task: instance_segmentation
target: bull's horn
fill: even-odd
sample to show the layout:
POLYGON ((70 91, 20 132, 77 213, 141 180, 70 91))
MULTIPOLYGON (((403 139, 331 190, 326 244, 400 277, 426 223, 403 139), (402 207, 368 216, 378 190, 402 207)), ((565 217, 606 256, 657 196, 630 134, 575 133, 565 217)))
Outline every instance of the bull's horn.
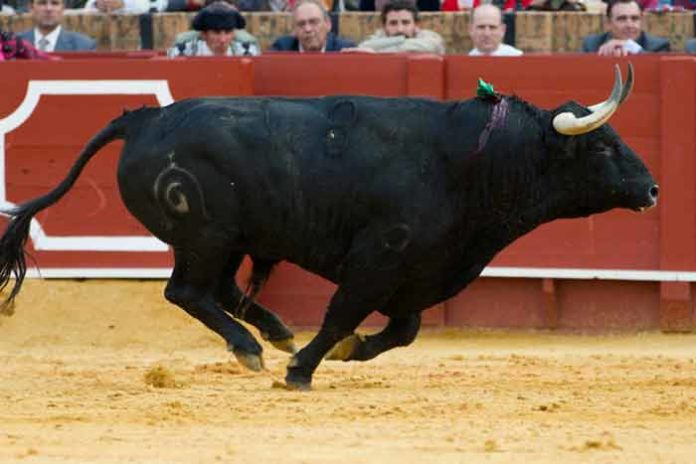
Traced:
MULTIPOLYGON (((619 101, 619 106, 627 99, 631 92, 634 82, 634 75, 632 63, 628 63, 628 72, 626 81, 623 86, 621 97, 619 101)), ((588 107, 589 111, 595 112, 597 108, 601 106, 602 103, 594 105, 588 107)))
POLYGON ((623 94, 622 89, 622 80, 620 68, 617 64, 615 67, 615 82, 610 97, 605 101, 592 107, 592 113, 586 116, 578 118, 571 112, 566 112, 556 115, 553 120, 553 126, 557 132, 566 135, 580 135, 591 131, 602 125, 611 117, 618 107, 623 94))

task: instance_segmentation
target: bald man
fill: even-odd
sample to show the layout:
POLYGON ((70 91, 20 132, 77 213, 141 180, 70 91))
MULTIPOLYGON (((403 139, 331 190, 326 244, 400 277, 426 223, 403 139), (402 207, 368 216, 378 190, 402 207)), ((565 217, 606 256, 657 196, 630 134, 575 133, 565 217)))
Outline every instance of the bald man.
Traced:
POLYGON ((517 56, 522 55, 522 51, 509 45, 502 43, 503 38, 505 34, 506 27, 502 20, 502 14, 500 9, 496 6, 489 4, 483 4, 473 10, 469 31, 474 47, 469 53, 470 56, 517 56))

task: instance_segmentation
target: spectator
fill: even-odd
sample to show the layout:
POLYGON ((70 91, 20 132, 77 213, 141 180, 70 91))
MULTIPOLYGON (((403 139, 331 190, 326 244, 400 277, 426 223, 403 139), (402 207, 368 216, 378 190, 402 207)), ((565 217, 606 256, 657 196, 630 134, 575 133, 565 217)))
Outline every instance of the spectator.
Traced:
POLYGON ((250 42, 235 41, 236 31, 245 28, 246 22, 240 13, 233 7, 223 1, 219 1, 210 4, 198 12, 192 22, 192 26, 195 31, 199 31, 198 35, 193 35, 190 39, 176 44, 168 50, 168 57, 187 56, 230 56, 259 55, 259 48, 250 42))
POLYGON ((602 56, 624 56, 631 54, 645 52, 665 52, 670 51, 670 44, 667 39, 651 35, 643 31, 641 23, 642 17, 642 9, 635 0, 614 0, 609 3, 606 10, 605 27, 609 32, 587 36, 583 39, 582 52, 594 52, 602 56))
POLYGON ((271 50, 278 51, 311 52, 335 52, 347 47, 354 47, 355 43, 349 40, 338 37, 331 32, 331 22, 327 11, 321 2, 317 0, 299 0, 292 11, 292 18, 294 26, 294 31, 293 35, 284 36, 277 39, 271 46, 271 50))
MULTIPOLYGON (((485 3, 492 3, 499 7, 504 11, 524 10, 531 6, 533 2, 548 2, 553 0, 497 0, 492 2, 484 0, 441 0, 440 11, 456 11, 469 10, 485 3)), ((574 2, 579 0, 570 0, 574 2)))
MULTIPOLYGON (((235 29, 233 41, 238 44, 232 44, 237 49, 240 47, 257 51, 249 54, 258 54, 260 50, 260 47, 257 39, 247 31, 244 29, 235 29)), ((175 47, 179 47, 182 43, 187 42, 200 37, 200 32, 195 30, 189 30, 177 34, 174 44, 175 47)), ((229 0, 205 0, 205 4, 204 7, 209 5, 218 1, 223 1, 231 6, 235 10, 239 11, 236 5, 229 0)), ((169 1, 169 7, 172 8, 172 1, 169 1)))
POLYGON ((61 27, 64 13, 64 0, 33 0, 30 4, 30 10, 35 28, 17 34, 20 38, 33 44, 38 50, 43 52, 66 51, 92 51, 96 49, 96 44, 95 40, 81 33, 66 30, 61 27))
POLYGON ((658 12, 673 11, 679 11, 692 10, 696 9, 696 1, 692 0, 669 0, 668 2, 661 0, 637 0, 637 2, 644 11, 654 11, 658 12))
POLYGON ((108 14, 112 13, 123 14, 142 14, 148 12, 150 8, 150 4, 149 0, 88 0, 83 9, 84 13, 101 13, 108 14))
POLYGON ((413 3, 403 0, 396 0, 384 5, 381 12, 382 27, 367 39, 359 44, 357 48, 343 50, 382 52, 420 52, 440 54, 445 54, 445 49, 443 40, 440 35, 433 31, 418 28, 419 12, 413 3))
MULTIPOLYGON (((381 11, 386 3, 389 3, 389 0, 359 0, 358 2, 360 11, 381 11)), ((410 3, 414 5, 420 11, 440 11, 440 6, 441 0, 410 0, 410 3)))
POLYGON ((0 61, 14 60, 19 59, 42 59, 46 60, 53 59, 57 59, 59 58, 50 56, 45 53, 38 50, 32 45, 28 41, 24 40, 11 32, 6 32, 0 29, 0 61))
POLYGON ((10 6, 5 4, 0 0, 0 15, 12 15, 16 14, 16 11, 10 6))
POLYGON ((512 46, 502 43, 506 31, 506 27, 502 20, 502 12, 497 6, 490 4, 484 4, 475 8, 472 13, 469 31, 474 47, 469 53, 470 56, 518 56, 523 54, 522 51, 512 46))
POLYGON ((688 39, 685 46, 685 51, 688 53, 696 54, 696 38, 691 38, 693 39, 688 39))

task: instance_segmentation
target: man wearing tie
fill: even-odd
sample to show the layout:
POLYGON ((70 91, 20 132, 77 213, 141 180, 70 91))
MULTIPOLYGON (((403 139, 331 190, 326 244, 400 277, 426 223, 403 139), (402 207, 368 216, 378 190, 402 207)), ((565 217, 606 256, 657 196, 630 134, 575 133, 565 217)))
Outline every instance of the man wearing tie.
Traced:
POLYGON ((96 44, 95 40, 83 34, 66 30, 61 26, 64 10, 64 0, 31 0, 31 12, 34 22, 34 28, 17 34, 22 39, 32 43, 38 49, 45 52, 64 51, 92 51, 96 49, 96 44))

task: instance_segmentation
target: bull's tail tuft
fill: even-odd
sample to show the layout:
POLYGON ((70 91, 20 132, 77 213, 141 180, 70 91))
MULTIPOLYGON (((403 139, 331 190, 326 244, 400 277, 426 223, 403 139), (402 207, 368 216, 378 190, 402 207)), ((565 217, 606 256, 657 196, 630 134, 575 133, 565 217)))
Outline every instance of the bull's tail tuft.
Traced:
POLYGON ((60 200, 71 188, 90 159, 104 146, 114 140, 125 138, 127 116, 116 119, 91 139, 81 153, 67 175, 59 185, 48 193, 42 196, 28 201, 13 208, 0 211, 0 213, 9 217, 9 223, 4 233, 0 239, 0 291, 4 290, 14 277, 14 282, 8 296, 0 305, 0 314, 12 314, 14 300, 20 291, 27 269, 24 249, 30 233, 31 222, 36 214, 60 200))

